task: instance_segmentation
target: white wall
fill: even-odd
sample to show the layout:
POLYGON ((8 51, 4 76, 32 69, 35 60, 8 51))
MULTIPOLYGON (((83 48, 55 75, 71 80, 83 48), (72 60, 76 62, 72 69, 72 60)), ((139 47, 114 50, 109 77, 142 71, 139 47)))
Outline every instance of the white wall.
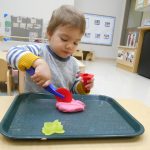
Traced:
POLYGON ((115 28, 114 33, 113 42, 112 46, 93 45, 87 44, 81 44, 80 43, 79 48, 87 50, 91 50, 90 49, 95 51, 95 56, 97 57, 112 58, 116 58, 117 54, 117 46, 119 45, 120 41, 121 33, 122 29, 122 25, 124 13, 125 8, 126 0, 75 0, 75 7, 79 9, 85 13, 89 13, 101 15, 112 16, 116 17, 115 28))
MULTIPOLYGON (((80 44, 79 47, 80 48, 87 50, 94 50, 95 52, 95 56, 97 57, 112 58, 116 58, 117 54, 117 46, 119 45, 120 41, 121 32, 125 6, 126 2, 126 0, 42 0, 0 0, 0 15, 1 15, 5 12, 16 15, 33 17, 42 18, 45 20, 43 21, 48 21, 50 17, 53 10, 63 4, 68 4, 75 5, 75 7, 86 13, 90 13, 102 15, 112 16, 116 17, 115 28, 114 33, 113 42, 112 46, 93 45, 87 44, 80 44)), ((7 47, 7 45, 13 45, 13 43, 9 42, 11 43, 1 43, 0 46, 0 51, 5 44, 5 50, 7 47)), ((15 45, 17 44, 16 42, 15 45)))
POLYGON ((141 26, 144 26, 144 21, 146 20, 150 20, 150 11, 148 12, 143 12, 142 23, 141 21, 141 26))
MULTIPOLYGON (((3 27, 1 28, 0 29, 0 35, 2 34, 3 36, 4 32, 4 20, 3 14, 6 13, 10 14, 8 15, 21 16, 28 17, 43 18, 44 22, 44 26, 47 26, 47 24, 50 18, 53 11, 53 10, 57 8, 63 4, 75 5, 74 4, 74 0, 0 0, 0 23, 2 23, 3 22, 0 27, 3 27)), ((3 50, 9 49, 10 47, 21 44, 25 44, 25 42, 11 41, 6 42, 0 41, 0 51, 3 50)))
POLYGON ((28 17, 42 18, 47 21, 50 19, 51 15, 53 10, 63 4, 67 4, 74 5, 74 0, 0 0, 0 13, 2 16, 4 12, 6 12, 11 15, 21 16, 28 17))
POLYGON ((128 28, 137 27, 139 27, 141 23, 142 16, 142 12, 135 11, 135 8, 136 0, 131 0, 131 4, 129 13, 128 24, 128 28))

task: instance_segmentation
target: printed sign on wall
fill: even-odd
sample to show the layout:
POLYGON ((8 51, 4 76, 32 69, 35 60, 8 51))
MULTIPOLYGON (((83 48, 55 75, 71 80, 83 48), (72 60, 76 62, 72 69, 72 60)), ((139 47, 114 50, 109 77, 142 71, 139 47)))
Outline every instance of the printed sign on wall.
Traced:
POLYGON ((11 16, 11 23, 12 21, 11 30, 11 36, 26 37, 27 37, 27 39, 13 38, 14 40, 33 41, 35 40, 33 39, 40 38, 42 37, 43 23, 43 19, 33 18, 26 17, 16 16, 11 16))
POLYGON ((109 16, 105 16, 93 14, 83 14, 85 15, 86 23, 86 30, 84 35, 81 40, 81 43, 97 44, 102 45, 110 45, 108 46, 112 45, 113 35, 115 23, 115 17, 109 16))
POLYGON ((43 19, 25 17, 9 15, 10 14, 5 13, 4 15, 5 27, 4 25, 5 32, 5 36, 11 37, 11 39, 18 41, 29 41, 33 42, 35 39, 42 38, 43 30, 43 19))

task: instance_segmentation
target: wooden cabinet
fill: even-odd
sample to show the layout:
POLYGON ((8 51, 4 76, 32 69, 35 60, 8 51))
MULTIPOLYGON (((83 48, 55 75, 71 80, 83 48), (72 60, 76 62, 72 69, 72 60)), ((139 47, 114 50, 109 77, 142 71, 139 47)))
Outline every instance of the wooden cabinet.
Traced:
POLYGON ((81 50, 76 50, 73 54, 74 57, 78 59, 83 60, 83 51, 81 50))
POLYGON ((147 26, 143 27, 139 27, 138 30, 139 28, 139 33, 137 45, 135 48, 131 48, 126 46, 119 46, 118 49, 117 64, 117 66, 123 69, 133 72, 137 72, 138 67, 139 63, 139 62, 141 51, 143 40, 144 35, 145 31, 150 30, 150 25, 149 27, 147 26))
POLYGON ((81 50, 76 50, 73 54, 74 57, 80 60, 89 60, 93 61, 94 59, 94 52, 93 51, 81 50))
POLYGON ((118 49, 117 62, 117 66, 124 69, 129 71, 134 72, 136 71, 136 60, 137 52, 137 48, 132 48, 125 46, 119 46, 118 49))
POLYGON ((124 69, 132 72, 136 72, 137 68, 136 63, 137 65, 138 53, 139 53, 137 49, 137 46, 139 34, 139 30, 136 28, 128 28, 127 31, 127 33, 126 46, 124 46, 120 45, 118 48, 117 62, 117 66, 124 69))
MULTIPOLYGON (((133 72, 137 72, 138 68, 139 62, 142 46, 144 35, 145 31, 150 30, 150 26, 142 26, 144 27, 139 27, 138 30, 138 38, 137 43, 134 48, 128 44, 128 39, 127 41, 127 45, 129 46, 119 46, 118 49, 117 62, 117 66, 123 69, 133 72)), ((135 9, 137 11, 147 12, 149 11, 150 13, 150 0, 136 0, 136 4, 135 9)))

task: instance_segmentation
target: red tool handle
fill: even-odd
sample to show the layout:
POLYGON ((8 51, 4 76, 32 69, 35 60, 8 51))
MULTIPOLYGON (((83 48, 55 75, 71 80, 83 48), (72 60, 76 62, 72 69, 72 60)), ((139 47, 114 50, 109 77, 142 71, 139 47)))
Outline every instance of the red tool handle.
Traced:
MULTIPOLYGON (((84 86, 86 85, 88 80, 90 80, 95 76, 92 74, 86 73, 82 73, 81 72, 80 77, 82 77, 84 86)), ((85 91, 88 92, 90 91, 85 88, 85 91)))

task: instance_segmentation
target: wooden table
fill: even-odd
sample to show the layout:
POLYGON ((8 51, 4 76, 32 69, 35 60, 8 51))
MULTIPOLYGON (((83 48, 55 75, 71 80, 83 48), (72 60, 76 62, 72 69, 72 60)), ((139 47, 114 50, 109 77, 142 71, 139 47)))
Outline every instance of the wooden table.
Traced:
MULTIPOLYGON (((11 140, 7 138, 0 134, 0 150, 29 150, 27 149, 34 150, 150 150, 150 107, 144 105, 142 102, 134 100, 119 100, 118 102, 128 111, 139 121, 142 123, 145 128, 145 131, 143 135, 136 137, 132 138, 128 138, 108 139, 96 139, 68 140, 49 140, 45 141, 35 140, 11 140)), ((14 98, 15 97, 7 96, 1 96, 0 99, 0 120, 1 120, 14 98)))
MULTIPOLYGON (((24 72, 20 71, 18 71, 18 75, 19 79, 18 78, 19 82, 18 80, 19 84, 19 86, 18 84, 19 88, 19 93, 23 93, 24 91, 24 72)), ((0 52, 0 58, 6 61, 6 58, 7 52, 0 52)))

